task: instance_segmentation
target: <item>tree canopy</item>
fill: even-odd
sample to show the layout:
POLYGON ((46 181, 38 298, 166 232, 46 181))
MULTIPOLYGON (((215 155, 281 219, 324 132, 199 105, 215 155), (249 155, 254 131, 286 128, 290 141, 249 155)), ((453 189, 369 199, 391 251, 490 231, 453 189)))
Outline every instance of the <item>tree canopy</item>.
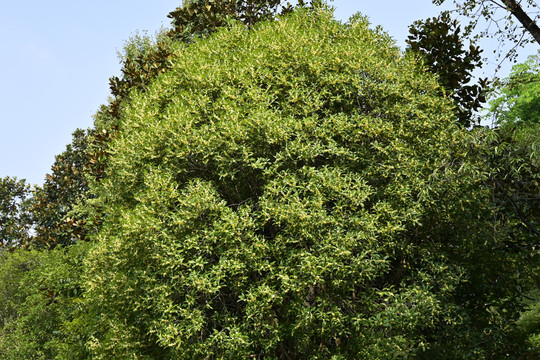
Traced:
POLYGON ((540 52, 536 55, 530 56, 526 62, 514 65, 511 72, 508 77, 498 82, 492 92, 489 110, 489 115, 498 125, 505 124, 526 123, 533 123, 540 124, 540 52))
POLYGON ((481 146, 473 135, 456 127, 451 103, 440 96, 439 83, 410 56, 403 57, 388 36, 369 29, 366 19, 356 15, 348 24, 340 24, 323 8, 300 11, 274 22, 255 25, 251 31, 239 23, 191 45, 177 44, 171 56, 171 70, 160 75, 145 91, 134 95, 122 114, 118 134, 111 144, 107 175, 90 189, 96 197, 88 206, 98 206, 108 215, 95 238, 96 245, 89 255, 85 272, 85 310, 77 322, 96 358, 197 358, 201 357, 222 358, 387 358, 391 357, 491 358, 512 345, 504 339, 505 329, 520 305, 513 299, 513 255, 488 251, 504 245, 478 218, 490 218, 491 208, 485 205, 490 193, 477 184, 482 178, 474 164, 467 161, 467 152, 481 146), (486 303, 502 312, 489 313, 486 303))
POLYGON ((312 359, 535 359, 540 352, 540 306, 533 289, 538 287, 539 165, 538 132, 534 109, 536 94, 526 82, 538 74, 530 63, 517 67, 520 75, 498 83, 510 113, 519 108, 519 116, 498 116, 501 127, 465 129, 471 122, 464 113, 476 107, 479 93, 457 95, 479 59, 479 49, 463 47, 458 24, 444 17, 414 24, 411 45, 424 54, 402 53, 381 29, 370 29, 368 21, 358 13, 346 23, 336 21, 328 7, 315 0, 313 6, 283 6, 281 1, 192 0, 171 14, 175 28, 152 39, 137 37, 126 44, 121 77, 111 79, 112 99, 97 112, 93 129, 75 131, 72 144, 57 159, 46 183, 29 197, 26 183, 9 177, 0 181, 0 233, 12 247, 0 250, 0 358, 8 360, 33 359, 228 359, 249 358, 312 359), (24 243, 32 250, 15 249, 24 243))
POLYGON ((10 177, 0 178, 0 248, 7 248, 16 247, 25 243, 29 235, 28 233, 31 222, 31 216, 28 210, 29 202, 29 198, 31 190, 29 185, 25 181, 10 177))

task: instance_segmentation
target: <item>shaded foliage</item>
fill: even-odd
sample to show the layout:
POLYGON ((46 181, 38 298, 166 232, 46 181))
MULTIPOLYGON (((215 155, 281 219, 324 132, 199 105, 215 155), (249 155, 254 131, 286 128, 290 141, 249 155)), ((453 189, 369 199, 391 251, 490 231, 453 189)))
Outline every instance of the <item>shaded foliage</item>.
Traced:
MULTIPOLYGON (((532 56, 525 63, 515 65, 508 77, 497 82, 491 95, 490 107, 486 118, 493 120, 497 127, 487 133, 487 150, 483 156, 490 171, 487 184, 492 187, 492 199, 494 206, 494 215, 504 227, 497 230, 507 239, 504 247, 504 251, 519 252, 523 254, 516 262, 520 270, 520 281, 536 284, 536 289, 540 288, 539 274, 540 266, 540 110, 540 98, 538 56, 532 56)), ((539 305, 540 301, 538 290, 529 294, 518 287, 517 295, 525 299, 526 311, 522 312, 518 324, 518 335, 526 337, 529 348, 528 357, 534 360, 540 353, 539 331, 540 327, 539 305)))
POLYGON ((490 147, 491 151, 486 155, 491 164, 491 180, 493 184, 496 204, 500 207, 498 213, 505 217, 513 223, 511 237, 516 243, 512 246, 525 246, 537 250, 540 245, 540 141, 540 126, 536 124, 524 125, 518 126, 505 126, 494 131, 490 147))
POLYGON ((490 165, 496 203, 500 208, 499 213, 508 218, 513 224, 512 238, 522 242, 522 246, 536 247, 540 246, 540 109, 540 71, 538 67, 540 58, 537 54, 530 57, 525 63, 515 65, 508 77, 497 82, 491 96, 490 107, 485 118, 492 119, 499 126, 491 132, 489 151, 486 155, 490 165))
MULTIPOLYGON (((178 8, 167 16, 172 19, 173 28, 169 34, 175 38, 185 42, 190 42, 197 38, 208 36, 210 34, 220 27, 224 26, 232 20, 236 20, 240 21, 249 27, 261 21, 272 20, 279 13, 283 14, 291 12, 294 8, 290 4, 282 0, 192 0, 188 1, 184 1, 184 6, 178 8)), ((299 7, 304 5, 304 1, 302 0, 298 2, 299 7)))
POLYGON ((410 35, 406 41, 408 45, 408 50, 420 54, 431 72, 437 75, 441 86, 451 98, 456 108, 457 122, 466 128, 474 124, 474 112, 480 109, 482 105, 486 100, 485 94, 487 79, 479 79, 478 84, 471 84, 473 71, 482 65, 481 54, 482 50, 473 44, 466 48, 458 21, 451 19, 448 13, 444 12, 438 17, 414 22, 409 28, 410 35))

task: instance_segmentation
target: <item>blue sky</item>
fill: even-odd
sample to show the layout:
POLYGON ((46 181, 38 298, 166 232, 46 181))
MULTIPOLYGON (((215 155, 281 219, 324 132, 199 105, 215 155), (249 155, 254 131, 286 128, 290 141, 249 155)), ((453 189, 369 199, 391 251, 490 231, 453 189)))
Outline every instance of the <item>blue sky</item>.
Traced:
MULTIPOLYGON (((54 161, 54 156, 61 153, 71 141, 71 133, 77 128, 87 128, 93 124, 92 116, 101 104, 106 103, 109 92, 108 78, 121 72, 117 52, 126 40, 137 31, 148 31, 151 35, 164 26, 170 26, 167 14, 181 4, 181 0, 96 0, 92 1, 52 0, 45 2, 38 0, 5 1, 0 10, 0 32, 4 34, 0 59, 0 177, 13 176, 26 179, 31 183, 41 184, 54 161)), ((358 11, 368 16, 374 25, 381 25, 396 40, 398 45, 403 48, 409 25, 416 20, 437 15, 442 8, 432 5, 431 0, 383 0, 373 1, 351 0, 336 0, 330 3, 336 8, 336 18, 345 20, 358 11)), ((536 50, 532 47, 524 51, 524 55, 531 54, 536 50)))

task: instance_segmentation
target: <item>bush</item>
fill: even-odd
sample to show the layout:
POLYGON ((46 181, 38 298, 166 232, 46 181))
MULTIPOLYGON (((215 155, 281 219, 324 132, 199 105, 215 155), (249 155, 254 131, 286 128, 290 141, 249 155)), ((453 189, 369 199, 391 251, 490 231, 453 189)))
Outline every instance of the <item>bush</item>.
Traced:
POLYGON ((504 334, 514 314, 512 258, 499 249, 499 240, 485 220, 490 217, 489 191, 481 186, 484 175, 467 157, 481 146, 476 134, 457 129, 449 100, 440 97, 437 81, 410 57, 403 57, 387 34, 371 30, 365 18, 356 15, 346 24, 335 21, 326 9, 302 10, 274 22, 257 24, 252 31, 238 24, 191 45, 175 45, 172 70, 159 76, 145 93, 133 93, 123 113, 117 138, 113 141, 107 177, 91 186, 96 198, 88 203, 107 215, 85 267, 85 310, 75 322, 84 325, 85 346, 95 359, 260 358, 332 359, 439 358, 495 358, 507 345, 504 334))

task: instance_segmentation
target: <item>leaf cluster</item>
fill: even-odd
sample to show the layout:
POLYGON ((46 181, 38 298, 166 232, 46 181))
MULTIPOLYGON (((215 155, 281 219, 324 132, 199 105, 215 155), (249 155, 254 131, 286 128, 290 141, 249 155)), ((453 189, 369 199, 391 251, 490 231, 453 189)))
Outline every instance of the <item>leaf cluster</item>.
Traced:
POLYGON ((503 79, 496 83, 489 104, 488 115, 497 125, 512 124, 521 124, 540 123, 540 55, 534 55, 529 57, 527 61, 523 63, 514 65, 510 74, 507 78, 503 79))
POLYGON ((448 12, 443 12, 440 16, 421 21, 414 22, 409 28, 410 35, 406 41, 408 45, 408 50, 420 55, 430 71, 438 76, 439 81, 442 87, 452 100, 456 108, 457 123, 465 127, 469 127, 474 124, 474 113, 481 108, 482 104, 486 101, 485 94, 487 79, 479 79, 478 84, 471 84, 474 69, 482 65, 481 55, 482 50, 472 43, 466 48, 463 42, 465 38, 461 33, 461 29, 457 20, 452 20, 448 12))

